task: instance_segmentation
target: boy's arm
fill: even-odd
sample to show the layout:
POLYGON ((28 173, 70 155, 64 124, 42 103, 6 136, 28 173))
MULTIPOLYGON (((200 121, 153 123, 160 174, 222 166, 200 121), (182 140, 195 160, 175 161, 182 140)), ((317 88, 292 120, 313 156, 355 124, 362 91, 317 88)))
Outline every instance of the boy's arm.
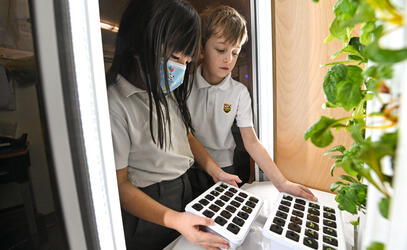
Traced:
POLYGON ((219 167, 206 150, 198 140, 193 136, 191 132, 188 135, 189 144, 195 160, 201 168, 209 174, 213 179, 215 183, 219 181, 223 181, 235 186, 237 186, 236 182, 237 183, 242 183, 238 176, 229 174, 225 172, 219 167))
POLYGON ((253 128, 254 127, 240 127, 241 134, 244 144, 245 148, 249 154, 279 191, 283 192, 287 192, 297 196, 301 196, 310 200, 316 200, 316 197, 312 194, 310 190, 306 188, 301 185, 288 181, 280 171, 266 150, 260 142, 257 137, 253 128))
POLYGON ((121 208, 135 216, 159 225, 174 229, 183 234, 190 242, 203 246, 201 247, 224 248, 228 248, 229 246, 226 240, 219 236, 201 231, 198 226, 199 225, 209 226, 214 224, 213 219, 198 216, 188 213, 175 211, 157 202, 129 182, 127 178, 127 167, 116 171, 121 208))

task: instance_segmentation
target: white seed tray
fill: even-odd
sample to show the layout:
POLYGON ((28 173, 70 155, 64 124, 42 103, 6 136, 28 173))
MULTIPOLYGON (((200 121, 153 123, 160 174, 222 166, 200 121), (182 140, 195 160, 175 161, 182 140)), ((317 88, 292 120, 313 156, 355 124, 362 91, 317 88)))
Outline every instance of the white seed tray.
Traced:
POLYGON ((290 249, 294 250, 301 249, 336 250, 346 250, 341 214, 338 209, 318 202, 314 202, 285 193, 281 193, 276 201, 272 210, 263 228, 263 235, 270 239, 270 249, 290 249))
POLYGON ((248 233, 252 224, 258 215, 263 204, 263 200, 260 198, 248 192, 223 182, 218 182, 192 201, 186 206, 185 211, 198 215, 208 217, 214 219, 215 224, 205 228, 206 230, 219 235, 228 240, 232 250, 242 244, 248 233))

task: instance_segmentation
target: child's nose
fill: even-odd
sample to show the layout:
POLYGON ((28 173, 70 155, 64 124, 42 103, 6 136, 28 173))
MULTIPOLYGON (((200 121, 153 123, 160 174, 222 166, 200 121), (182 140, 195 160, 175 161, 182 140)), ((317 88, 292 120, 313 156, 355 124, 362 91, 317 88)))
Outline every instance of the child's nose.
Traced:
POLYGON ((227 54, 224 58, 224 62, 227 63, 231 62, 233 59, 233 58, 232 54, 227 54))

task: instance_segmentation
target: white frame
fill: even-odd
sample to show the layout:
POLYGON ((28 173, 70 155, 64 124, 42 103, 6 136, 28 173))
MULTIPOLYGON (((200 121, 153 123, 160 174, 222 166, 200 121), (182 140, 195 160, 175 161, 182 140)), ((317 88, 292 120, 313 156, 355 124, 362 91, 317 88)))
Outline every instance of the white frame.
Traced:
MULTIPOLYGON (((255 102, 253 102, 254 108, 257 112, 255 112, 255 121, 258 121, 257 125, 258 135, 261 142, 273 160, 274 158, 274 92, 273 69, 272 29, 272 13, 271 1, 263 0, 251 0, 252 34, 252 42, 253 60, 253 91, 256 95, 253 94, 255 102)), ((255 181, 262 181, 264 177, 256 163, 255 170, 255 181)))
POLYGON ((94 247, 102 249, 126 249, 122 224, 111 135, 106 88, 99 14, 98 0, 81 1, 69 0, 57 4, 68 3, 69 13, 73 13, 68 18, 66 28, 71 27, 70 33, 72 40, 72 51, 64 51, 68 55, 72 54, 79 100, 80 124, 82 135, 75 135, 69 134, 68 123, 71 118, 67 116, 61 76, 58 37, 56 30, 56 7, 53 0, 31 1, 32 12, 34 19, 38 58, 40 69, 42 93, 49 137, 59 198, 61 205, 67 239, 70 249, 86 249, 95 242, 94 247), (78 183, 78 174, 74 169, 83 166, 74 166, 70 142, 72 136, 82 136, 86 158, 87 176, 80 176, 89 184, 78 183), (93 211, 89 211, 90 216, 94 216, 94 224, 89 224, 92 218, 83 217, 83 210, 79 193, 86 193, 90 190, 93 211), (91 231, 96 230, 96 234, 85 233, 86 228, 91 231))

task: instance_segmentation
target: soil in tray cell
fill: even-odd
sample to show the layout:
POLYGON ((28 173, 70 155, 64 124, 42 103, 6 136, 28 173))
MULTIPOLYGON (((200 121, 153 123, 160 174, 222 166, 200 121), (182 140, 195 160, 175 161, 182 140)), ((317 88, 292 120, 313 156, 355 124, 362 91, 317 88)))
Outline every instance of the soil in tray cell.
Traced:
POLYGON ((293 197, 292 197, 288 195, 285 195, 284 194, 283 199, 291 201, 293 200, 293 197))
POLYGON ((324 219, 323 222, 324 225, 327 226, 328 226, 332 228, 336 228, 336 223, 332 221, 324 219))
POLYGON ((226 189, 220 186, 216 187, 215 190, 219 192, 222 192, 226 189))
POLYGON ((323 250, 336 250, 336 249, 330 246, 324 245, 323 246, 323 250))
POLYGON ((299 235, 296 233, 292 231, 288 230, 286 234, 286 237, 297 242, 298 242, 299 238, 299 235))
POLYGON ((231 213, 227 212, 229 211, 223 210, 221 213, 221 215, 227 219, 229 219, 231 217, 231 213))
POLYGON ((319 222, 319 217, 313 214, 308 214, 307 217, 308 220, 315 222, 319 222))
POLYGON ((299 225, 303 224, 302 223, 302 220, 300 218, 293 216, 291 216, 290 221, 299 225))
POLYGON ((283 200, 279 203, 282 205, 286 205, 284 206, 290 207, 291 206, 291 202, 284 200, 283 200))
POLYGON ((204 215, 209 218, 212 218, 214 215, 214 213, 208 210, 206 210, 203 212, 203 216, 204 215))
POLYGON ((285 206, 281 205, 279 206, 279 210, 280 210, 284 212, 288 212, 289 210, 289 208, 285 206))
POLYGON ((237 191, 235 188, 231 187, 231 189, 230 187, 228 191, 233 192, 231 193, 236 193, 237 191))
POLYGON ((211 195, 218 196, 220 193, 218 191, 214 190, 213 189, 210 193, 211 195))
POLYGON ((200 203, 205 206, 209 204, 209 201, 205 199, 201 199, 200 201, 199 199, 199 203, 200 203))
POLYGON ((284 229, 280 226, 275 224, 272 224, 270 227, 270 231, 271 231, 273 232, 281 235, 281 234, 283 230, 284 229))
POLYGON ((249 215, 252 211, 252 208, 251 208, 247 206, 243 206, 242 209, 243 211, 249 213, 249 215))
POLYGON ((316 208, 316 209, 320 209, 320 206, 317 204, 310 202, 309 205, 309 207, 316 208))
POLYGON ((238 217, 235 217, 233 220, 234 223, 241 227, 246 222, 244 220, 238 217))
POLYGON ((304 211, 305 209, 306 208, 302 205, 298 204, 294 204, 294 208, 299 210, 304 211))
POLYGON ((230 212, 233 213, 237 210, 236 209, 234 206, 228 205, 225 209, 230 212))
POLYGON ((323 227, 323 232, 328 235, 332 236, 337 237, 337 233, 336 230, 329 227, 323 227))
POLYGON ((257 203, 259 200, 258 199, 254 197, 250 197, 249 200, 252 202, 257 203))
POLYGON ((338 242, 337 239, 336 239, 333 237, 324 235, 323 238, 323 242, 324 242, 331 245, 336 246, 338 246, 338 242))
POLYGON ((213 204, 209 206, 209 210, 210 209, 215 212, 219 211, 221 209, 219 207, 213 204))
POLYGON ((227 185, 222 183, 220 186, 226 189, 227 188, 229 187, 227 185))
POLYGON ((234 200, 230 202, 230 204, 238 208, 239 207, 241 203, 238 202, 234 200))
POLYGON ((237 201, 241 203, 245 200, 244 199, 240 197, 236 196, 235 199, 237 201))
POLYGON ((201 204, 197 203, 196 203, 192 206, 195 210, 200 211, 203 207, 201 204))
POLYGON ((218 216, 217 218, 216 216, 215 222, 218 224, 222 226, 226 224, 227 220, 220 216, 218 216))
POLYGON ((205 196, 205 198, 211 201, 214 199, 214 196, 208 194, 208 195, 205 196))
POLYGON ((246 193, 240 192, 238 195, 244 198, 247 198, 248 196, 246 193))
POLYGON ((298 233, 300 233, 301 229, 301 228, 298 224, 294 223, 289 223, 288 227, 289 229, 294 231, 298 233))
POLYGON ((336 218, 334 214, 328 212, 324 212, 324 218, 327 218, 332 220, 336 220, 336 218))
POLYGON ((305 205, 306 204, 305 200, 299 199, 297 198, 295 201, 295 203, 302 204, 300 205, 305 205))
POLYGON ((275 217, 273 220, 274 223, 278 225, 283 227, 285 224, 285 220, 282 219, 278 217, 275 217))
POLYGON ((224 202, 220 200, 216 200, 215 203, 216 204, 221 207, 225 204, 224 202))
POLYGON ((319 216, 320 215, 320 211, 318 209, 314 208, 310 208, 308 209, 308 213, 309 213, 319 216))
POLYGON ((325 212, 329 212, 335 214, 335 210, 332 208, 324 206, 324 210, 325 212))
POLYGON ((246 205, 252 208, 254 208, 256 205, 256 203, 249 201, 248 202, 247 200, 246 205))
POLYGON ((237 234, 239 232, 240 228, 236 225, 232 223, 230 223, 227 228, 228 230, 235 234, 237 234))
POLYGON ((286 213, 279 211, 276 212, 276 216, 277 216, 281 218, 286 219, 288 215, 286 213))
POLYGON ((246 220, 249 216, 247 213, 240 211, 238 214, 238 216, 246 220))
POLYGON ((318 232, 315 231, 310 229, 306 229, 305 231, 305 235, 311 238, 318 239, 318 232))
POLYGON ((292 212, 293 215, 297 216, 302 218, 304 215, 304 213, 300 211, 294 209, 292 212))
POLYGON ((304 245, 305 245, 314 249, 318 249, 318 245, 317 240, 307 237, 305 237, 303 241, 304 245))
POLYGON ((226 202, 230 200, 230 198, 224 195, 223 195, 219 198, 226 202))
POLYGON ((232 195, 234 194, 228 191, 226 191, 225 194, 226 196, 230 197, 234 196, 232 195))
POLYGON ((319 227, 318 223, 313 222, 311 221, 307 221, 306 224, 307 228, 308 228, 318 231, 319 229, 319 227))

